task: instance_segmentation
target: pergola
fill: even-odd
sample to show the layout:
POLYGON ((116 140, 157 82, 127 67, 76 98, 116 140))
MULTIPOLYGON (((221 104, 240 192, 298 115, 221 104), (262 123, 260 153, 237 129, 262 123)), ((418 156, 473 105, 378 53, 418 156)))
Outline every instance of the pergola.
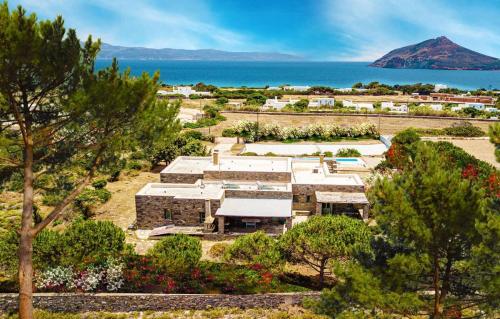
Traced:
POLYGON ((322 214, 322 210, 323 204, 351 205, 358 209, 361 216, 364 221, 368 219, 369 206, 369 202, 365 194, 360 192, 328 192, 316 191, 315 193, 317 202, 316 207, 316 214, 322 214))

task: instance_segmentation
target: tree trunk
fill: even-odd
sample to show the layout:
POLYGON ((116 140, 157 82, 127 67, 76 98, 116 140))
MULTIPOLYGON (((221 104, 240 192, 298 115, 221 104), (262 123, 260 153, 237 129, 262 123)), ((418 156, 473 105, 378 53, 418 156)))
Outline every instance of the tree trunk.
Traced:
POLYGON ((33 216, 33 199, 34 195, 33 184, 34 179, 33 172, 33 142, 31 134, 27 134, 24 156, 24 187, 23 206, 20 237, 20 243, 18 252, 19 256, 19 311, 20 319, 33 319, 32 294, 33 270, 32 260, 33 248, 32 214, 33 216))
POLYGON ((324 259, 320 261, 319 276, 319 287, 322 288, 323 288, 324 284, 324 279, 326 264, 326 260, 324 259))
POLYGON ((440 277, 439 259, 436 253, 434 256, 434 263, 433 267, 434 269, 433 280, 434 294, 435 292, 434 299, 434 306, 432 319, 437 319, 442 318, 443 314, 443 309, 440 296, 440 280, 439 275, 440 277))

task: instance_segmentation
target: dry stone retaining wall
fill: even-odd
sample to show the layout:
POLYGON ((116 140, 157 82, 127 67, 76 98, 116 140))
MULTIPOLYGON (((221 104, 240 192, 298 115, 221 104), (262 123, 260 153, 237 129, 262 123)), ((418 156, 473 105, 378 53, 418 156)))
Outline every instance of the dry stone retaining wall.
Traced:
MULTIPOLYGON (((68 294, 45 293, 33 294, 34 308, 57 312, 90 312, 95 311, 118 312, 147 311, 164 311, 185 309, 190 310, 201 310, 218 307, 255 308, 275 308, 282 304, 295 305, 300 305, 305 297, 317 298, 320 294, 316 292, 309 292, 305 293, 287 293, 265 294, 237 295, 179 294, 128 294, 122 293, 84 294, 66 293, 68 294)), ((17 308, 17 294, 0 294, 0 312, 14 312, 17 308)))

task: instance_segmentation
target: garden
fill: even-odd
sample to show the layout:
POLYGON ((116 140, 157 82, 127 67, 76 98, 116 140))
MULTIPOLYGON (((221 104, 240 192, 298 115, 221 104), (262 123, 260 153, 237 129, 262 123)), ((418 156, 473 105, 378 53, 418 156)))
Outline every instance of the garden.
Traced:
POLYGON ((260 125, 256 122, 248 121, 239 121, 233 126, 222 131, 222 136, 229 137, 243 137, 246 142, 253 142, 257 140, 273 140, 289 142, 303 140, 328 141, 336 141, 344 139, 375 139, 379 137, 379 132, 374 124, 366 123, 354 126, 346 127, 340 126, 335 124, 325 125, 318 124, 300 127, 285 127, 275 124, 270 124, 260 125))

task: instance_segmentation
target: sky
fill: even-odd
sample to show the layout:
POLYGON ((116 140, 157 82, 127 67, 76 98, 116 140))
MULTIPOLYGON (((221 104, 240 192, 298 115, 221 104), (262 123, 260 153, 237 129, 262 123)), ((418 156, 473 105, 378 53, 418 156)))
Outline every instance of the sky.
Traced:
POLYGON ((158 48, 201 49, 217 49, 231 51, 258 51, 292 53, 311 60, 326 61, 373 61, 393 49, 444 35, 460 45, 491 56, 500 57, 500 0, 99 0, 10 0, 8 4, 12 7, 22 4, 29 12, 35 12, 40 19, 52 19, 58 15, 62 15, 68 27, 76 29, 79 36, 84 39, 90 34, 109 44, 158 48))

